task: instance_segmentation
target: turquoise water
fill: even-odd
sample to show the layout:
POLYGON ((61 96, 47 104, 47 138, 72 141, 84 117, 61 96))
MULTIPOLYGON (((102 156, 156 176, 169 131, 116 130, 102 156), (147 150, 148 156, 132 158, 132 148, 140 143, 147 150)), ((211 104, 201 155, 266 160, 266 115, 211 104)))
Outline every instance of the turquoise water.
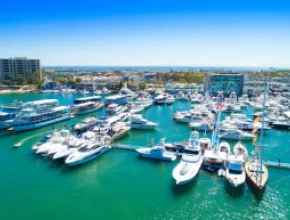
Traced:
MULTIPOLYGON (((27 219, 32 220, 47 219, 177 219, 219 218, 224 219, 283 219, 290 218, 290 201, 289 192, 290 178, 282 180, 290 175, 290 171, 270 168, 268 185, 263 195, 257 195, 247 184, 238 190, 234 190, 228 186, 224 179, 220 178, 215 174, 201 171, 196 180, 185 186, 175 186, 171 173, 178 160, 171 163, 147 160, 139 158, 135 152, 118 149, 114 149, 96 160, 78 167, 70 168, 66 166, 61 162, 57 162, 34 155, 31 150, 32 145, 44 136, 45 132, 53 128, 49 126, 37 130, 19 133, 0 131, 0 158, 1 176, 0 187, 1 191, 0 202, 0 219, 27 219), (24 142, 19 149, 12 148, 13 144, 20 141, 24 142)), ((189 129, 186 125, 174 123, 171 115, 178 110, 184 110, 190 107, 187 102, 177 102, 171 106, 154 106, 143 113, 144 118, 160 123, 160 125, 156 131, 130 131, 129 135, 122 139, 119 143, 145 146, 149 145, 151 137, 157 142, 163 137, 167 137, 167 141, 183 141, 189 138, 189 129)), ((273 130, 266 133, 265 159, 277 161, 279 157, 282 162, 290 162, 290 145, 289 141, 290 131, 273 130)), ((49 98, 58 98, 61 104, 67 105, 72 103, 74 96, 32 93, 20 95, 0 95, 0 104, 8 103, 15 99, 26 101, 31 100, 49 98)), ((70 121, 57 124, 55 128, 63 128, 66 124, 75 123, 85 117, 79 117, 70 121)), ((249 151, 253 151, 253 145, 249 141, 246 145, 249 151)), ((247 109, 247 113, 251 114, 251 109, 247 109)), ((96 114, 101 115, 105 112, 101 111, 96 114)), ((206 136, 202 132, 200 136, 206 136)))

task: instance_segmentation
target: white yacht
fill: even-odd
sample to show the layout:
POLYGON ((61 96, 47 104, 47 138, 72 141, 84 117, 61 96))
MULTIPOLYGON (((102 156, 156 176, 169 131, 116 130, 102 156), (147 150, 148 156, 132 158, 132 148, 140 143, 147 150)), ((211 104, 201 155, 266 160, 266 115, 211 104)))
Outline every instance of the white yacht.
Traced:
POLYGON ((147 120, 141 117, 143 116, 140 115, 132 115, 129 120, 128 124, 131 128, 136 129, 154 129, 159 125, 156 123, 154 123, 147 120))
POLYGON ((123 95, 112 95, 114 96, 110 96, 105 98, 105 102, 104 102, 106 106, 110 105, 111 104, 123 105, 127 103, 127 96, 123 95))
POLYGON ((176 159, 176 155, 170 152, 167 152, 165 148, 165 142, 163 137, 158 145, 155 146, 150 148, 142 148, 136 149, 136 152, 143 157, 155 159, 169 161, 173 161, 176 159))
POLYGON ((106 112, 108 115, 115 115, 125 112, 127 110, 127 106, 124 106, 116 104, 110 104, 108 107, 107 105, 106 112))
POLYGON ((163 94, 161 94, 157 96, 154 98, 154 103, 159 104, 166 104, 166 96, 163 94))
POLYGON ((153 104, 153 100, 149 98, 143 97, 139 97, 141 98, 137 98, 135 102, 136 105, 141 105, 145 107, 143 108, 148 108, 152 106, 153 104))
POLYGON ((175 101, 175 100, 174 96, 170 95, 169 94, 166 98, 166 104, 170 104, 169 105, 174 103, 175 101))
POLYGON ((82 121, 76 124, 72 127, 72 130, 77 133, 81 133, 90 129, 94 127, 93 126, 98 122, 98 119, 95 117, 90 117, 86 118, 82 121))
POLYGON ((114 141, 115 141, 125 136, 129 132, 131 128, 124 122, 116 122, 116 123, 112 125, 111 129, 108 131, 108 135, 109 135, 111 140, 114 141))
POLYGON ((131 114, 135 114, 140 113, 144 110, 144 106, 140 105, 132 105, 129 107, 129 111, 131 114))
POLYGON ((177 100, 183 101, 187 101, 190 99, 181 91, 180 90, 176 97, 177 100))
POLYGON ((69 136, 68 133, 70 132, 67 130, 62 130, 59 132, 55 132, 52 138, 49 140, 44 144, 40 146, 36 149, 36 154, 47 155, 48 152, 52 149, 54 149, 60 147, 68 140, 69 136))
POLYGON ((255 136, 251 133, 240 130, 235 130, 235 129, 233 130, 228 130, 219 135, 219 138, 222 139, 241 140, 253 140, 255 136))
POLYGON ((96 158, 109 151, 111 148, 110 146, 99 143, 93 143, 95 144, 91 144, 83 146, 77 149, 77 151, 76 151, 71 154, 66 158, 65 163, 70 166, 73 166, 85 163, 90 161, 96 158))
POLYGON ((101 96, 91 96, 89 97, 78 98, 73 101, 75 102, 73 103, 78 104, 89 102, 94 102, 99 101, 101 100, 101 96))
POLYGON ((20 113, 15 119, 7 121, 14 131, 22 131, 36 129, 42 127, 59 122, 71 119, 71 110, 69 106, 61 106, 53 107, 49 106, 44 108, 36 107, 26 108, 22 110, 21 111, 20 113))
POLYGON ((27 108, 42 109, 51 107, 55 107, 59 105, 59 103, 57 99, 42 99, 44 100, 40 100, 28 102, 21 102, 15 101, 8 105, 0 106, 0 129, 6 129, 10 127, 11 127, 10 123, 8 122, 18 117, 23 109, 27 108))
POLYGON ((32 150, 36 151, 42 146, 48 142, 48 141, 59 134, 57 134, 58 132, 56 131, 54 131, 50 133, 43 138, 34 145, 33 144, 32 150))
POLYGON ((176 182, 176 184, 185 184, 191 181, 195 178, 199 171, 202 165, 203 161, 203 156, 201 155, 199 139, 199 134, 197 131, 193 131, 190 136, 188 146, 185 147, 180 163, 174 168, 172 175, 176 182))
POLYGON ((116 116, 120 119, 118 120, 122 122, 125 121, 130 117, 133 115, 129 112, 123 112, 125 113, 121 113, 117 115, 116 116))
POLYGON ((242 163, 238 161, 229 161, 229 163, 226 169, 226 179, 232 187, 236 188, 240 186, 245 183, 246 178, 246 174, 242 163))
POLYGON ((102 105, 104 104, 100 103, 89 101, 90 102, 86 102, 79 104, 78 104, 71 106, 72 110, 72 113, 77 115, 81 115, 88 114, 99 110, 104 106, 102 105))

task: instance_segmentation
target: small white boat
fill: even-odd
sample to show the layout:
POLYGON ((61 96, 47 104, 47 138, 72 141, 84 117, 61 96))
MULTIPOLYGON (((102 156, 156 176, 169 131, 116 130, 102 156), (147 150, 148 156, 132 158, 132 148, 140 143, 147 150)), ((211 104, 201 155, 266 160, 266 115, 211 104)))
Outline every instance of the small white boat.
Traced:
POLYGON ((129 120, 128 124, 131 128, 136 129, 154 129, 159 125, 156 123, 154 123, 147 120, 141 117, 143 116, 140 115, 132 115, 129 120))
POLYGON ((222 139, 240 140, 254 140, 252 139, 256 136, 252 134, 251 133, 240 130, 228 130, 219 135, 219 138, 222 139))
POLYGON ((191 181, 195 178, 199 171, 203 162, 203 156, 201 155, 199 139, 199 134, 197 131, 193 131, 189 139, 188 147, 187 145, 185 148, 180 163, 175 167, 172 174, 174 179, 175 179, 177 185, 185 184, 191 181))
POLYGON ((244 145, 240 142, 238 142, 234 147, 233 151, 234 151, 235 156, 240 157, 238 156, 243 156, 245 158, 249 157, 248 156, 248 151, 244 145))
POLYGON ((226 169, 226 179, 231 186, 235 188, 239 187, 240 186, 245 183, 246 178, 246 174, 242 163, 237 161, 229 161, 229 163, 226 169))
POLYGON ((109 151, 111 148, 110 146, 99 144, 101 143, 95 143, 93 144, 92 144, 80 147, 78 150, 69 155, 65 161, 66 164, 70 166, 73 166, 85 163, 90 161, 96 158, 109 151))
POLYGON ((230 146, 228 142, 224 142, 224 141, 220 143, 218 147, 218 151, 220 152, 224 152, 224 153, 228 154, 232 151, 230 151, 230 146))
POLYGON ((136 149, 136 152, 143 157, 155 159, 169 161, 173 161, 176 159, 176 155, 170 152, 167 152, 165 148, 165 144, 164 139, 163 137, 158 145, 155 146, 150 148, 142 148, 136 149))

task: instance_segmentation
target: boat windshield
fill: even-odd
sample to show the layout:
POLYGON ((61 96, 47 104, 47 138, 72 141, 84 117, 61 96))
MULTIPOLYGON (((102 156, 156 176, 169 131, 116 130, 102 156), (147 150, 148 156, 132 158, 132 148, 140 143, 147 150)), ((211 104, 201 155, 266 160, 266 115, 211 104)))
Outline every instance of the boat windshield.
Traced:
POLYGON ((80 150, 77 151, 84 153, 89 151, 91 149, 89 149, 85 146, 78 149, 80 150))
POLYGON ((198 155, 199 153, 199 151, 194 150, 190 150, 186 149, 184 151, 185 154, 194 155, 198 155))
POLYGON ((229 173, 232 174, 242 174, 243 170, 242 164, 238 163, 230 163, 229 166, 229 173))

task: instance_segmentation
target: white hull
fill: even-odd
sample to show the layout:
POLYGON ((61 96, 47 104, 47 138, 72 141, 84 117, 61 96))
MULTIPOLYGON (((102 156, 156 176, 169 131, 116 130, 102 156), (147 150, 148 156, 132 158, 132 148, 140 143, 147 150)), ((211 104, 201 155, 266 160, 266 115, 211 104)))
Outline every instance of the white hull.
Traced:
POLYGON ((99 153, 95 154, 92 155, 84 158, 80 160, 72 162, 68 162, 66 161, 65 163, 70 166, 74 166, 82 164, 90 161, 100 156, 110 150, 110 148, 104 148, 106 149, 102 149, 99 153))
POLYGON ((200 169, 203 162, 203 158, 201 157, 198 162, 194 163, 190 163, 182 161, 174 168, 173 173, 173 178, 175 179, 176 183, 176 185, 183 185, 190 182, 191 181, 196 177, 200 169), (186 174, 182 175, 181 172, 184 167, 186 163, 188 167, 188 170, 186 174))

